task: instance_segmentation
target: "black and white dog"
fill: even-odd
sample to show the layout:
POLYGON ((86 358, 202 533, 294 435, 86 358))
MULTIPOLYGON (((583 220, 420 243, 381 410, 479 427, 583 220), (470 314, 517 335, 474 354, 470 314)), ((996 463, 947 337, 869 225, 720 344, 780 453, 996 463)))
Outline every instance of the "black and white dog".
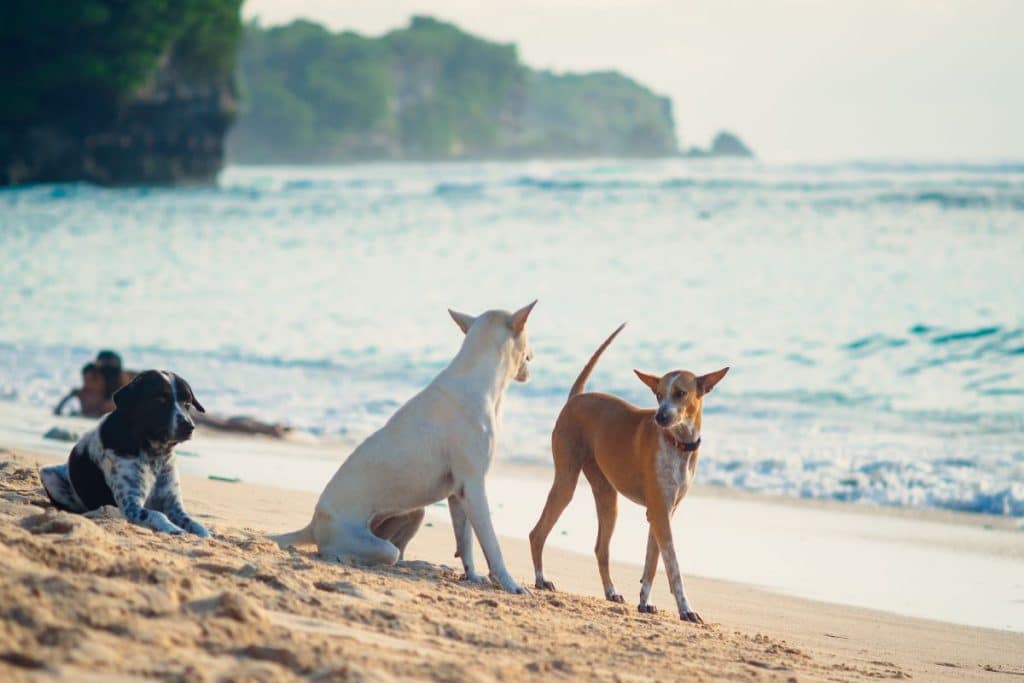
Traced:
POLYGON ((195 426, 189 414, 190 408, 205 412, 185 380, 172 372, 149 370, 138 375, 113 395, 115 409, 100 420, 96 428, 84 434, 72 450, 67 464, 41 468, 40 475, 45 490, 56 507, 69 512, 83 513, 107 505, 116 505, 130 522, 161 532, 176 534, 188 532, 204 537, 211 535, 206 528, 187 514, 182 503, 173 450, 175 445, 190 438, 195 426))

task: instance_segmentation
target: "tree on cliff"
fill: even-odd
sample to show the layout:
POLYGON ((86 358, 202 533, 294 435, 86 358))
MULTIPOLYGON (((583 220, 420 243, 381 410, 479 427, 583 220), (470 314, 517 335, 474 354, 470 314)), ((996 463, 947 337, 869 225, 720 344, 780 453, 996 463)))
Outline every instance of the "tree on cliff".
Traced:
POLYGON ((521 63, 514 45, 490 42, 465 32, 451 24, 423 16, 413 18, 409 26, 374 39, 351 32, 335 33, 307 20, 265 29, 253 23, 247 26, 240 59, 244 107, 228 141, 232 159, 244 162, 325 162, 367 159, 424 159, 607 155, 669 156, 677 151, 670 102, 618 73, 563 75, 533 71, 521 63))
MULTIPOLYGON (((242 26, 238 15, 242 0, 7 0, 0 8, 0 122, 0 183, 83 178, 104 181, 103 160, 90 151, 100 143, 100 138, 116 124, 115 135, 139 122, 130 105, 147 86, 152 90, 162 70, 170 69, 178 91, 196 90, 197 84, 231 83, 242 26), (98 178, 89 176, 89 168, 97 169, 98 178)), ((172 87, 158 93, 161 99, 173 99, 172 87)), ((129 133, 121 147, 142 139, 129 133)), ((113 172, 110 181, 133 182, 113 172)), ((134 182, 143 182, 151 178, 139 177, 134 182)))
POLYGON ((254 24, 248 26, 240 60, 245 104, 234 138, 236 152, 245 159, 260 161, 323 161, 341 159, 414 157, 427 158, 482 151, 495 143, 499 134, 501 111, 511 104, 524 76, 514 46, 491 43, 462 32, 454 26, 425 17, 415 17, 408 28, 392 32, 381 38, 368 38, 352 32, 333 33, 313 22, 297 21, 285 26, 263 29, 254 24))
POLYGON ((241 27, 238 17, 241 0, 15 0, 6 3, 0 27, 0 62, 7 65, 1 73, 4 104, 0 112, 3 122, 14 123, 56 117, 78 117, 81 112, 109 106, 132 92, 152 75, 172 45, 177 63, 196 72, 224 74, 233 71, 241 27))

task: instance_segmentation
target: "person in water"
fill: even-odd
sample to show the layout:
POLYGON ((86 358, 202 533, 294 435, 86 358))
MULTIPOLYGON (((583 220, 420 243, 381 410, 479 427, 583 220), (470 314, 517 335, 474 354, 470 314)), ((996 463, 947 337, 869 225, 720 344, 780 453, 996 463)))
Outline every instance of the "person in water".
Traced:
POLYGON ((80 407, 79 414, 84 417, 98 418, 114 409, 112 398, 113 392, 108 390, 108 382, 102 369, 93 361, 84 365, 81 370, 82 387, 71 389, 68 394, 63 397, 54 409, 54 415, 60 415, 68 402, 73 399, 77 399, 80 407))
MULTIPOLYGON (((113 395, 119 388, 132 380, 138 373, 123 368, 121 356, 112 350, 101 350, 95 359, 82 367, 82 387, 70 390, 55 407, 54 414, 59 416, 68 402, 73 399, 77 399, 80 407, 79 416, 97 418, 114 410, 113 395)), ((253 434, 261 434, 281 438, 292 429, 280 423, 268 423, 246 416, 236 416, 226 417, 213 414, 192 411, 191 416, 196 424, 223 431, 253 434)))

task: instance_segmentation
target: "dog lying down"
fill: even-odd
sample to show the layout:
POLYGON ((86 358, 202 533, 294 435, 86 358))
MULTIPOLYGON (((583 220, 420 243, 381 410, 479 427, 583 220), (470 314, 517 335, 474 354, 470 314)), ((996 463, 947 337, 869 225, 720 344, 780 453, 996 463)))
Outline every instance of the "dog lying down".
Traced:
POLYGON ((40 469, 40 477, 47 494, 56 507, 69 512, 82 513, 107 505, 116 505, 130 522, 161 532, 179 534, 187 532, 207 538, 210 534, 206 528, 187 514, 182 503, 173 449, 177 444, 190 438, 195 426, 188 409, 205 412, 186 380, 171 372, 147 369, 113 394, 114 410, 102 418, 94 429, 84 434, 71 451, 68 463, 40 469))
POLYGON ((466 579, 476 582, 487 581, 475 571, 472 549, 474 531, 486 556, 491 576, 506 592, 525 593, 507 571, 492 523, 484 483, 496 449, 502 399, 510 380, 525 382, 528 377, 527 363, 533 359, 524 326, 536 301, 514 313, 492 309, 476 317, 449 311, 466 336, 456 357, 428 386, 399 409, 380 430, 368 437, 345 461, 323 491, 310 522, 304 529, 272 538, 283 547, 293 544, 316 544, 323 558, 372 564, 393 564, 402 557, 406 546, 419 529, 426 506, 447 498, 456 538, 456 556, 462 558, 466 579))

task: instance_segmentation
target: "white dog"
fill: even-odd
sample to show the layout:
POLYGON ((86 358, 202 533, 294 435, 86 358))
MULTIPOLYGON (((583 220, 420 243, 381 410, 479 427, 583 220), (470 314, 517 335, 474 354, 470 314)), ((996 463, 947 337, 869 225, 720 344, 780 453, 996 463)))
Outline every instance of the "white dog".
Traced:
POLYGON ((384 426, 359 445, 331 479, 317 503, 311 523, 297 532, 271 537, 281 546, 316 543, 323 558, 372 564, 393 564, 403 556, 405 547, 419 529, 426 506, 447 498, 456 538, 456 555, 462 558, 466 579, 476 582, 487 581, 475 572, 471 544, 474 530, 488 562, 490 575, 506 592, 525 593, 507 571, 490 516, 484 481, 494 456, 501 419, 501 402, 510 379, 525 383, 532 354, 524 327, 536 301, 512 314, 494 309, 475 317, 449 310, 450 315, 467 336, 454 360, 428 386, 399 409, 384 426))

